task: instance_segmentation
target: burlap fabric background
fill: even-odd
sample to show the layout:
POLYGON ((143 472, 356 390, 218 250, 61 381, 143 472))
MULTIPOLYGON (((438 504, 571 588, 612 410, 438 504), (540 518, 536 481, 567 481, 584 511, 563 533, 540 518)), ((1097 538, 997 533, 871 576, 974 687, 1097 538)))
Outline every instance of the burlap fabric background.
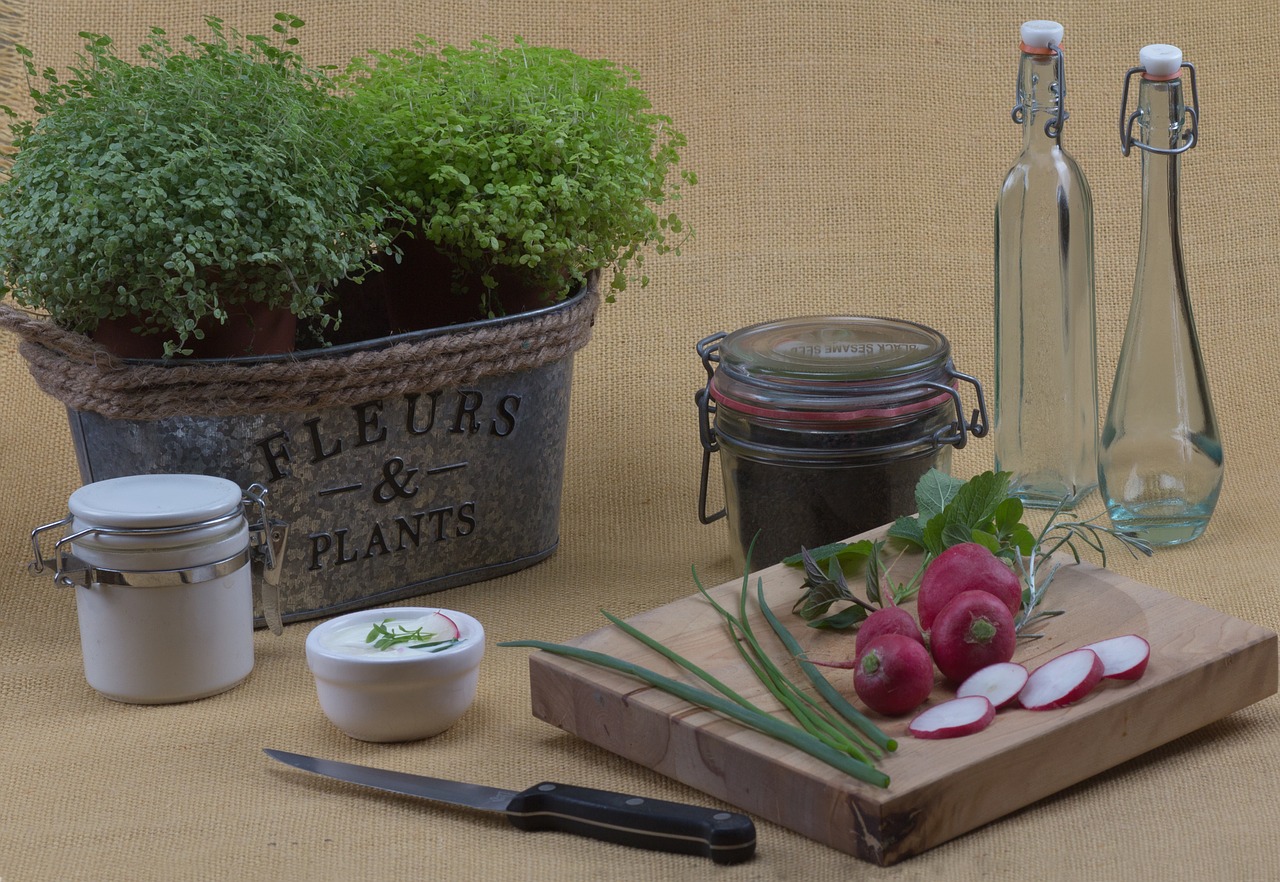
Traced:
MULTIPOLYGON (((1051 16, 1066 23, 1071 115, 1065 139, 1089 175, 1096 202, 1100 368, 1104 405, 1125 321, 1137 243, 1138 158, 1121 159, 1117 131, 1121 77, 1145 42, 1177 42, 1200 68, 1203 142, 1184 162, 1184 245, 1201 338, 1225 439, 1228 480, 1209 531, 1193 545, 1115 567, 1139 579, 1276 630, 1277 516, 1277 193, 1277 6, 1270 0, 1176 3, 815 0, 811 2, 467 0, 194 3, 189 0, 10 0, 0 12, 2 36, 33 48, 41 65, 69 62, 81 30, 104 31, 131 47, 156 23, 183 34, 212 11, 248 31, 262 31, 283 4, 309 21, 303 45, 313 60, 340 63, 366 47, 396 47, 419 31, 455 44, 486 34, 560 45, 637 67, 654 102, 689 134, 688 165, 702 177, 681 208, 698 233, 683 257, 652 261, 652 285, 602 309, 592 344, 578 356, 560 552, 532 570, 435 596, 484 620, 492 638, 569 638, 600 626, 600 606, 625 616, 691 594, 690 564, 715 583, 733 577, 723 525, 700 527, 695 516, 699 451, 692 394, 703 378, 692 343, 708 333, 790 315, 849 312, 896 315, 934 325, 953 340, 959 367, 991 382, 992 200, 1020 139, 1010 119, 1020 21, 1051 16)), ((901 865, 881 871, 763 821, 757 859, 735 869, 552 834, 516 834, 503 821, 348 789, 303 786, 261 756, 263 745, 518 788, 548 778, 704 803, 706 796, 562 733, 531 717, 524 651, 490 648, 475 709, 451 732, 425 743, 381 747, 347 740, 321 717, 301 649, 309 624, 257 635, 258 668, 243 686, 213 699, 175 707, 135 707, 104 701, 83 682, 72 595, 24 572, 29 528, 60 516, 78 479, 63 410, 36 390, 10 336, 0 339, 0 488, 0 879, 675 879, 703 875, 727 879, 1279 879, 1280 700, 1273 698, 901 865)), ((990 443, 975 442, 955 459, 961 475, 990 467, 990 443)), ((3 46, 0 85, 20 105, 23 88, 10 46, 3 46)))

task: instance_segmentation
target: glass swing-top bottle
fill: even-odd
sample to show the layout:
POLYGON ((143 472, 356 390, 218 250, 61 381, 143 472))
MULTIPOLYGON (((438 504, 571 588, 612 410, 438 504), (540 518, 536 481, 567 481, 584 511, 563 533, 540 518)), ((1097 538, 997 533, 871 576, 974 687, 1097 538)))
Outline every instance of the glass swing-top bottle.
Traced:
POLYGON ((1194 66, 1184 62, 1178 47, 1155 43, 1140 50, 1140 66, 1130 69, 1125 77, 1120 118, 1122 152, 1127 156, 1132 146, 1141 149, 1141 233, 1132 302, 1103 433, 1099 461, 1100 488, 1113 526, 1131 531, 1155 546, 1190 542, 1202 533, 1216 505, 1223 477, 1223 454, 1188 294, 1180 237, 1179 167, 1182 155, 1198 143, 1199 109, 1194 66), (1130 79, 1141 73, 1137 110, 1126 118, 1130 79), (1191 105, 1186 104, 1183 72, 1189 73, 1191 105))
POLYGON ((1097 402, 1092 199, 1079 164, 1061 147, 1062 128, 1067 119, 1062 25, 1051 21, 1029 21, 1021 26, 1021 54, 1013 119, 1022 124, 1023 146, 1000 191, 996 206, 995 327, 995 390, 994 429, 996 470, 1011 472, 1011 489, 1030 507, 1071 509, 1097 485, 1097 402))

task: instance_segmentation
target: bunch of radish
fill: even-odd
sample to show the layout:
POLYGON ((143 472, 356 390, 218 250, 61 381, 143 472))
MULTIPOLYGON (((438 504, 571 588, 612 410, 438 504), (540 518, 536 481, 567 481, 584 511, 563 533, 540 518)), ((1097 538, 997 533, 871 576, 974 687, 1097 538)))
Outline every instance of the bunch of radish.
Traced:
POLYGON ((837 665, 854 667, 854 690, 870 709, 888 716, 901 716, 917 709, 932 693, 935 666, 947 680, 958 685, 955 698, 926 709, 912 720, 907 729, 916 737, 935 739, 976 733, 991 723, 1000 707, 1017 705, 1034 711, 1062 707, 1087 695, 1104 678, 1132 680, 1143 675, 1151 649, 1145 640, 1135 634, 1116 637, 1063 653, 1032 672, 1012 661, 1017 638, 1015 619, 1022 602, 1022 585, 1016 573, 983 545, 966 542, 947 549, 927 565, 916 600, 919 623, 901 607, 886 607, 872 612, 860 626, 855 643, 855 662, 837 665))

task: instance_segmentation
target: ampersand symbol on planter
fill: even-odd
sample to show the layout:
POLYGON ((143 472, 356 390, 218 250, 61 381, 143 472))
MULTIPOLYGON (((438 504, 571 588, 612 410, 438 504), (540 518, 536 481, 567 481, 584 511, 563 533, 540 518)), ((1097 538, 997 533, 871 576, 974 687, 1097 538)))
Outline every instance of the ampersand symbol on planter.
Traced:
POLYGON ((384 479, 374 489, 373 494, 375 501, 386 504, 397 498, 410 498, 417 493, 418 488, 408 486, 413 477, 419 470, 415 468, 405 468, 404 460, 399 457, 393 457, 384 463, 383 468, 384 479), (403 480, 398 479, 403 473, 403 480))

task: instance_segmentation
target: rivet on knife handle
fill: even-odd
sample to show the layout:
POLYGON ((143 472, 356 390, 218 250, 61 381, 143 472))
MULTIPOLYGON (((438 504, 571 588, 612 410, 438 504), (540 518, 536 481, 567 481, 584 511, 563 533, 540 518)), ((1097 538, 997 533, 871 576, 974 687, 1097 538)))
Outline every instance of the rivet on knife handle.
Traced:
POLYGON ((755 851, 756 835, 753 821, 741 814, 556 783, 542 783, 521 792, 510 802, 505 811, 511 823, 522 830, 557 830, 625 845, 663 851, 708 856, 716 863, 737 863, 749 859, 755 851))

